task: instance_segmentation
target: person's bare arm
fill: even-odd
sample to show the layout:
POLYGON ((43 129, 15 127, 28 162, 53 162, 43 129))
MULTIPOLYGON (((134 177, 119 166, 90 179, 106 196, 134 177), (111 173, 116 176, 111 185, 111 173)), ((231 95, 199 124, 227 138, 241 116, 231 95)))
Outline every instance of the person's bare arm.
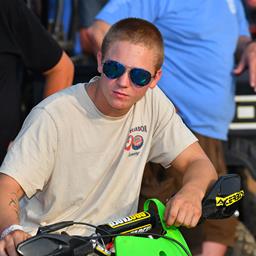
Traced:
MULTIPOLYGON (((24 192, 20 185, 12 178, 9 176, 4 174, 0 174, 0 235, 7 228, 12 225, 20 223, 19 216, 20 211, 19 206, 19 200, 24 196, 24 192)), ((17 230, 10 233, 1 240, 0 241, 0 256, 4 256, 9 255, 11 256, 16 255, 16 248, 17 244, 23 241, 29 237, 30 235, 20 230, 17 230)))
POLYGON ((172 163, 172 165, 175 169, 183 174, 183 184, 181 189, 168 201, 165 213, 165 219, 168 225, 174 225, 178 226, 182 225, 188 227, 192 227, 196 226, 201 215, 201 203, 204 196, 207 190, 212 183, 217 180, 217 174, 215 169, 210 161, 197 142, 191 145, 184 150, 172 163))
POLYGON ((244 36, 240 36, 238 43, 237 48, 236 54, 239 61, 235 69, 234 70, 234 74, 237 75, 241 74, 248 66, 249 72, 249 78, 251 87, 256 91, 256 42, 253 42, 250 37, 244 36))
POLYGON ((94 55, 96 56, 98 52, 101 48, 101 45, 104 37, 108 30, 109 30, 110 26, 109 24, 101 20, 95 20, 93 24, 87 29, 87 34, 90 41, 90 45, 94 55))
POLYGON ((44 93, 44 97, 46 97, 54 93, 71 85, 73 81, 74 73, 74 65, 73 63, 66 53, 63 51, 62 55, 58 63, 52 68, 43 73, 46 79, 46 83, 44 93))

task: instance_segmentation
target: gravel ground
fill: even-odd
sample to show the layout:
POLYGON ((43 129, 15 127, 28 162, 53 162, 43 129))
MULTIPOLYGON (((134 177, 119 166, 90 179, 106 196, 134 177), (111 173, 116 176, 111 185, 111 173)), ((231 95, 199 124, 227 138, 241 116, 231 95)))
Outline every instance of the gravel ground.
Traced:
POLYGON ((227 255, 228 256, 256 256, 256 243, 255 239, 251 233, 248 230, 244 224, 240 223, 239 224, 237 227, 236 236, 236 243, 233 249, 228 252, 227 255))

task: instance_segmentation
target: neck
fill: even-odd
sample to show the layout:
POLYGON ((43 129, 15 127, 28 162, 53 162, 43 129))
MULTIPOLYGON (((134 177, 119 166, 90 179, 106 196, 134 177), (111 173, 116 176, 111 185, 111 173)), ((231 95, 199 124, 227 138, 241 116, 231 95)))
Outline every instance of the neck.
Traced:
POLYGON ((85 89, 88 95, 93 102, 95 102, 96 89, 97 85, 97 80, 92 82, 91 82, 85 86, 85 89))

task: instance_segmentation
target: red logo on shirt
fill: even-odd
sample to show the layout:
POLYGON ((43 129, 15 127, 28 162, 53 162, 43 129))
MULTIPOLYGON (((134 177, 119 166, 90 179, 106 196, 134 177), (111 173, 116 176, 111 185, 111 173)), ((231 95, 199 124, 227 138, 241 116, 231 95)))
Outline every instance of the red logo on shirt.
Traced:
POLYGON ((130 151, 132 147, 133 150, 137 150, 141 148, 143 144, 144 141, 142 136, 141 135, 137 135, 135 136, 129 135, 128 138, 125 149, 126 151, 130 151))
MULTIPOLYGON (((140 126, 130 129, 130 132, 128 137, 127 140, 124 151, 130 151, 132 150, 136 151, 140 149, 143 146, 144 142, 143 136, 140 134, 147 132, 147 130, 146 126, 140 126)), ((138 154, 137 152, 136 154, 138 154)))

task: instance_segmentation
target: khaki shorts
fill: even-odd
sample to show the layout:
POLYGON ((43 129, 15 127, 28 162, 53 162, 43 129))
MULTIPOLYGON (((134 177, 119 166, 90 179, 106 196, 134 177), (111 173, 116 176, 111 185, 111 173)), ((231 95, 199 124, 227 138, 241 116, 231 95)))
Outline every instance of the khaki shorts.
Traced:
MULTIPOLYGON (((145 200, 149 198, 159 198, 163 203, 181 187, 181 182, 182 178, 180 174, 171 167, 166 170, 160 164, 148 163, 145 168, 141 190, 139 208, 141 209, 145 200)), ((189 229, 182 228, 182 232, 193 254, 200 253, 201 245, 203 241, 212 241, 224 244, 232 247, 234 243, 236 226, 238 222, 234 217, 222 220, 208 220, 195 228, 189 229)), ((226 173, 226 168, 224 158, 222 143, 221 141, 203 136, 195 133, 199 141, 199 143, 206 153, 214 165, 219 175, 219 176, 226 173)))

